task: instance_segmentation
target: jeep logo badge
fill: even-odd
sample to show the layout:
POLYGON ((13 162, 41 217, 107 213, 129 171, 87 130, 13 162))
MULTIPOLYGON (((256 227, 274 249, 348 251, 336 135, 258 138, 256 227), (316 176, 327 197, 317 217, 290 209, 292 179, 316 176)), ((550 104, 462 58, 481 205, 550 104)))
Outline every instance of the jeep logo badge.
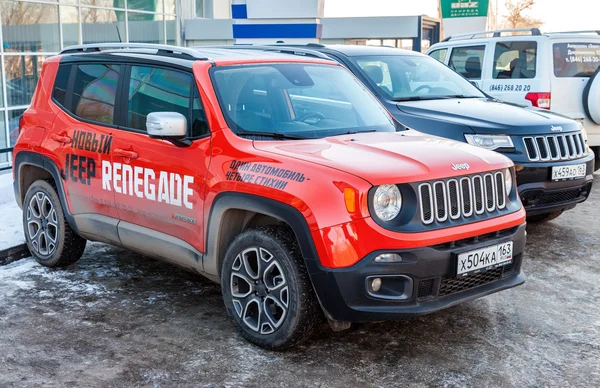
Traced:
POLYGON ((452 164, 452 168, 454 171, 461 170, 469 170, 470 168, 469 164, 467 163, 463 163, 461 164, 452 164))
POLYGON ((561 132, 563 131, 563 127, 561 126, 551 126, 551 128, 550 128, 552 132, 561 132))

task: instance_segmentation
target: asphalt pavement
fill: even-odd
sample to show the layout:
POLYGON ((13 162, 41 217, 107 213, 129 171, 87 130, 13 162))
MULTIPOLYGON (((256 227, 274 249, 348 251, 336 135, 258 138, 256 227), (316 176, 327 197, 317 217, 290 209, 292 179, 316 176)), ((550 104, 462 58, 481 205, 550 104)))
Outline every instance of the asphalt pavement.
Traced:
POLYGON ((402 321, 355 325, 348 331, 334 333, 326 328, 302 345, 284 352, 269 352, 249 344, 239 336, 226 314, 218 285, 165 264, 104 244, 89 244, 84 257, 75 265, 63 270, 48 270, 27 258, 0 268, 0 386, 222 386, 438 386, 509 387, 600 386, 600 224, 597 211, 600 205, 600 176, 597 176, 592 196, 587 202, 547 224, 528 226, 528 242, 524 263, 527 280, 524 285, 426 316, 402 321))

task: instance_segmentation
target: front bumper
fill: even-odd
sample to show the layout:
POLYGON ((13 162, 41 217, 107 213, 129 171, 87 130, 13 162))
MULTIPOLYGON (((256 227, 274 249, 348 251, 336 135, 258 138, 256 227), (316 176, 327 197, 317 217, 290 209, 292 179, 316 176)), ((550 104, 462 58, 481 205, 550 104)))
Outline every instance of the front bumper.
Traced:
POLYGON ((339 269, 315 268, 311 271, 311 278, 323 308, 330 318, 339 321, 359 322, 397 319, 430 313, 461 303, 522 284, 525 278, 521 271, 522 256, 525 244, 525 224, 478 237, 430 247, 396 250, 375 251, 369 254, 353 266, 339 269), (513 260, 511 264, 462 278, 455 278, 456 254, 501 243, 513 240, 513 260), (368 289, 367 278, 384 277, 392 275, 405 280, 405 291, 402 299, 391 300, 374 297, 368 289), (382 253, 399 253, 404 260, 399 263, 375 263, 373 258, 382 253))
POLYGON ((517 169, 516 177, 518 189, 521 200, 528 216, 536 215, 558 211, 568 210, 574 207, 579 203, 584 202, 590 194, 593 182, 594 162, 594 154, 592 153, 583 158, 564 162, 530 163, 523 164, 516 161, 517 169), (552 181, 551 176, 552 166, 576 165, 586 163, 586 177, 581 179, 561 181, 552 181))

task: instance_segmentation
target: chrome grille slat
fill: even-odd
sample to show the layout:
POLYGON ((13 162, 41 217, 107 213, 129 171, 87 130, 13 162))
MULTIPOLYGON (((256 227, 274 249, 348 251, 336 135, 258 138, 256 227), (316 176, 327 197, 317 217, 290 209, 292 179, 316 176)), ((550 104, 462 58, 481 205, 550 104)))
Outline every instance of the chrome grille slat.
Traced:
POLYGON ((431 224, 434 220, 434 213, 432 192, 431 185, 427 183, 423 183, 418 187, 420 205, 421 209, 421 219, 424 225, 431 224))
POLYGON ((525 151, 530 161, 568 160, 579 158, 587 155, 586 145, 581 132, 565 134, 542 136, 527 136, 523 137, 523 143, 525 147, 525 151))
POLYGON ((505 188, 505 183, 503 173, 499 172, 498 172, 494 174, 496 186, 497 208, 501 210, 505 208, 506 207, 505 188))
POLYGON ((452 179, 447 182, 448 201, 449 207, 449 214, 450 218, 454 220, 459 218, 461 214, 461 208, 459 191, 459 185, 457 179, 452 179))
POLYGON ((461 201, 462 199, 463 208, 462 212, 464 217, 470 217, 473 213, 473 197, 471 179, 465 177, 460 179, 461 201))
POLYGON ((472 217, 476 215, 490 214, 506 208, 507 204, 504 175, 502 171, 486 173, 422 183, 417 187, 419 202, 420 216, 423 224, 428 225, 435 222, 439 223, 472 217))

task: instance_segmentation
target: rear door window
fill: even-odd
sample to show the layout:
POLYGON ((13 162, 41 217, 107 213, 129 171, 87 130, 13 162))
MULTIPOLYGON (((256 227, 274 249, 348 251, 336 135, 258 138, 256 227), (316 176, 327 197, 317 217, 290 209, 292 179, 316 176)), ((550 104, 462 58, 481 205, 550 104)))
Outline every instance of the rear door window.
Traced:
POLYGON ((477 46, 473 46, 457 47, 453 48, 451 54, 448 65, 451 68, 468 79, 481 79, 482 71, 482 66, 484 59, 485 45, 479 45, 477 46))
POLYGON ((115 100, 120 68, 120 65, 90 64, 82 64, 77 66, 73 91, 71 112, 79 117, 99 123, 113 124, 115 100))
POLYGON ((571 43, 557 43, 553 44, 553 55, 554 73, 556 77, 589 77, 594 74, 600 64, 600 43, 580 42, 573 42, 571 43))
POLYGON ((510 42, 500 42, 496 43, 495 47, 493 67, 493 79, 528 79, 535 78, 536 73, 537 51, 537 42, 533 41, 528 42, 522 41, 514 41, 510 42))

